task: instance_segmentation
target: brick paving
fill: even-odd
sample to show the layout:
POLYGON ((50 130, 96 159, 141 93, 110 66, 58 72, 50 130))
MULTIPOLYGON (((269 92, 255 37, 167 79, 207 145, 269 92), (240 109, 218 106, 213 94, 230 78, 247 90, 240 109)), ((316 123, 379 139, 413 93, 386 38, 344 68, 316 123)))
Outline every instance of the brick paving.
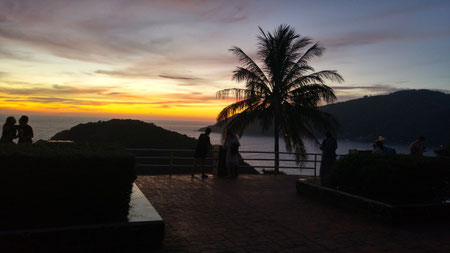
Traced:
POLYGON ((166 222, 165 238, 161 252, 359 252, 450 252, 450 223, 428 223, 404 225, 391 225, 372 220, 368 217, 345 210, 296 193, 295 183, 299 176, 277 175, 242 175, 237 179, 210 178, 203 180, 185 175, 177 175, 170 178, 166 175, 158 176, 139 176, 136 182, 143 192, 166 222))

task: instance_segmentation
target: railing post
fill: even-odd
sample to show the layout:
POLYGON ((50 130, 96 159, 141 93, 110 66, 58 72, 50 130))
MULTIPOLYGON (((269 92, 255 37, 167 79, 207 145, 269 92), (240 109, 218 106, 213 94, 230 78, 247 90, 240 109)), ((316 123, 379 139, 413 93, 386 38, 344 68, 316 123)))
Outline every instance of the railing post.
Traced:
POLYGON ((317 171, 317 154, 314 154, 314 179, 316 179, 317 171))
POLYGON ((172 175, 173 165, 173 159, 174 155, 173 152, 170 152, 170 164, 169 177, 173 176, 172 175))
POLYGON ((219 174, 219 166, 220 148, 222 146, 218 145, 214 145, 213 147, 212 156, 212 172, 214 176, 218 176, 219 174))

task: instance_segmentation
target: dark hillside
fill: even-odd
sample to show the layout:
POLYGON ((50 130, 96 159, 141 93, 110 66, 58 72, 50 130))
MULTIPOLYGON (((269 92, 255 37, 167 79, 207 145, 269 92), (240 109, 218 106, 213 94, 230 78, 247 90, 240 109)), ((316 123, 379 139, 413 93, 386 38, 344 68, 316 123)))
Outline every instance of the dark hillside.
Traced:
MULTIPOLYGON (((328 105, 321 107, 321 110, 332 114, 340 122, 340 128, 338 131, 338 138, 359 141, 374 141, 380 134, 386 138, 386 143, 408 144, 422 134, 426 139, 426 145, 431 145, 435 146, 448 143, 450 142, 450 94, 446 94, 438 91, 422 90, 404 90, 385 95, 366 97, 328 105)), ((244 133, 246 135, 258 135, 263 134, 258 122, 254 122, 244 133)), ((210 127, 217 132, 223 131, 217 124, 210 127)), ((269 130, 264 134, 271 134, 273 130, 269 130)))
MULTIPOLYGON (((68 130, 61 131, 51 138, 51 140, 70 140, 79 143, 98 143, 113 144, 128 148, 170 149, 195 149, 198 140, 185 135, 159 127, 151 123, 147 123, 137 120, 123 119, 114 119, 107 121, 101 121, 90 123, 80 124, 68 130)), ((175 157, 183 157, 184 159, 174 161, 174 165, 183 165, 183 167, 176 167, 171 173, 190 173, 192 165, 193 152, 175 152, 175 157)), ((164 157, 169 157, 170 151, 137 151, 137 156, 164 157)), ((169 160, 165 158, 143 158, 138 161, 144 164, 169 164, 169 160)), ((152 167, 151 170, 144 169, 145 173, 152 174, 168 174, 168 167, 152 167)), ((252 167, 239 169, 241 173, 258 173, 252 167)), ((211 172, 211 168, 207 168, 207 172, 211 172)), ((242 164, 248 166, 247 162, 242 164)))
POLYGON ((372 141, 379 135, 384 136, 389 142, 408 143, 414 140, 417 136, 422 135, 426 138, 427 143, 435 145, 446 143, 450 140, 450 95, 441 92, 426 90, 406 90, 384 95, 367 97, 329 105, 322 107, 323 111, 330 113, 336 117, 341 125, 339 132, 339 137, 355 140, 372 141))
POLYGON ((152 123, 147 123, 137 120, 132 120, 112 119, 114 120, 94 122, 84 124, 80 124, 74 127, 69 130, 65 130, 56 134, 50 140, 71 140, 77 142, 106 143, 116 144, 130 148, 152 148, 167 149, 178 148, 191 149, 195 148, 197 140, 193 138, 171 131, 162 128, 157 126, 152 123))

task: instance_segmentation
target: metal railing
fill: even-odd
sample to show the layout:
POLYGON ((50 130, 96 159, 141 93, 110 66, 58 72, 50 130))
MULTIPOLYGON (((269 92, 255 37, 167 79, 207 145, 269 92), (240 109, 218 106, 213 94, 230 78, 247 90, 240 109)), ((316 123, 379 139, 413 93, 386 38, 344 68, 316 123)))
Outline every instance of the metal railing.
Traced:
MULTIPOLYGON (((172 169, 176 167, 192 167, 193 163, 193 156, 195 150, 191 149, 152 149, 132 148, 128 148, 128 150, 136 154, 136 158, 137 162, 136 167, 153 167, 162 168, 167 167, 172 169), (146 161, 150 159, 159 161, 164 159, 165 163, 149 163, 146 161), (175 164, 175 161, 182 161, 187 160, 192 161, 192 162, 188 164, 175 164), (186 156, 175 156, 176 153, 187 154, 186 156), (155 156, 154 153, 162 153, 162 155, 155 156), (148 156, 148 152, 152 152, 152 155, 148 156)), ((210 161, 214 161, 210 155, 204 160, 210 161)), ((207 167, 211 167, 213 165, 204 165, 207 167)))
MULTIPOLYGON (((318 164, 320 163, 321 154, 317 153, 308 153, 306 157, 313 157, 313 159, 305 159, 301 160, 299 165, 296 164, 295 155, 294 153, 286 152, 279 152, 280 157, 279 160, 280 164, 278 169, 289 170, 299 170, 300 173, 304 170, 309 170, 313 171, 315 178, 317 175, 318 164), (287 159, 281 157, 287 155, 291 157, 287 159)), ((269 154, 275 156, 275 152, 271 151, 240 151, 241 154, 269 154)), ((247 161, 261 161, 274 162, 276 157, 270 158, 252 158, 246 157, 242 160, 247 161)), ((273 164, 269 165, 263 165, 255 164, 247 167, 259 168, 263 169, 267 168, 271 169, 275 168, 273 164)))
MULTIPOLYGON (((192 168, 194 159, 193 157, 195 150, 191 149, 153 149, 129 148, 128 150, 136 154, 137 167, 141 174, 146 174, 144 168, 164 168, 169 170, 161 174, 167 174, 172 175, 175 168, 192 168)), ((290 156, 290 158, 279 158, 280 164, 279 169, 286 170, 299 170, 300 174, 304 170, 308 170, 312 171, 315 178, 317 175, 317 170, 319 167, 322 153, 307 153, 308 159, 300 160, 300 165, 295 164, 294 153, 286 152, 279 152, 280 156, 290 156)), ((240 168, 246 168, 273 169, 274 165, 251 164, 250 161, 257 162, 275 162, 274 154, 276 153, 272 151, 238 151, 241 155, 240 164, 240 168), (264 155, 263 157, 251 157, 246 154, 251 154, 264 155), (265 155, 274 155, 268 159, 265 155)), ((219 148, 217 147, 206 156, 204 167, 213 169, 218 167, 219 163, 219 148)))

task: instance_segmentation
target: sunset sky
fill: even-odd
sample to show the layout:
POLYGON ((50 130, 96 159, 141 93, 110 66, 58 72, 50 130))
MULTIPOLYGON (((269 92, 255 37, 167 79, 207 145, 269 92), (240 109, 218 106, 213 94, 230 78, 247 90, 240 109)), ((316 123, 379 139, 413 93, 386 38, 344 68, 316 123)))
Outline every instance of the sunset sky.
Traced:
POLYGON ((258 26, 267 31, 272 31, 280 24, 290 24, 300 34, 321 42, 327 49, 323 56, 310 62, 318 70, 336 70, 345 78, 345 84, 330 83, 341 101, 368 95, 381 94, 403 89, 432 89, 450 92, 450 1, 331 1, 254 1, 112 0, 0 0, 0 114, 51 114, 80 116, 213 121, 220 110, 233 100, 218 100, 215 95, 219 89, 245 86, 231 80, 232 72, 239 62, 227 49, 237 45, 250 55, 255 55, 258 26))

